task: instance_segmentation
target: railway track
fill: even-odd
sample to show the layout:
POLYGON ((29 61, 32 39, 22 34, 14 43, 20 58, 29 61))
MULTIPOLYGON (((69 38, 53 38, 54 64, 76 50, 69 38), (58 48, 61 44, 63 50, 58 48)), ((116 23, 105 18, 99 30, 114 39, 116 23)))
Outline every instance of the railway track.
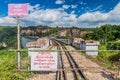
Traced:
MULTIPOLYGON (((74 79, 71 80, 87 80, 86 76, 84 74, 76 62, 72 56, 69 51, 64 51, 66 58, 67 59, 70 66, 71 72, 73 75, 74 79), (78 70, 73 70, 76 69, 78 70)), ((66 72, 64 65, 65 67, 65 63, 63 62, 63 58, 62 54, 63 56, 62 52, 59 52, 59 68, 63 68, 62 69, 61 71, 57 71, 56 74, 56 80, 69 80, 67 79, 68 75, 67 77, 67 70, 66 72)), ((61 50, 67 50, 67 47, 66 49, 65 44, 59 41, 55 40, 53 40, 54 45, 58 46, 57 49, 59 50, 63 49, 61 50)))
MULTIPOLYGON (((61 71, 57 71, 56 74, 56 80, 67 80, 66 72, 63 70, 61 71)), ((62 54, 61 52, 58 53, 59 57, 59 58, 58 62, 59 61, 58 65, 60 66, 58 67, 64 69, 64 66, 62 54)), ((57 49, 60 50, 60 48, 59 43, 54 40, 53 41, 53 45, 58 46, 57 49)))
POLYGON ((58 59, 59 57, 58 62, 59 60, 58 65, 58 69, 55 73, 55 71, 45 73, 41 72, 40 73, 36 73, 36 76, 32 78, 24 79, 27 80, 117 80, 119 79, 114 79, 112 75, 104 69, 95 63, 87 59, 83 56, 81 54, 77 54, 77 52, 72 52, 72 55, 70 51, 69 53, 69 49, 74 50, 76 50, 73 47, 69 46, 67 46, 62 42, 56 40, 52 40, 52 46, 49 47, 53 47, 49 49, 54 50, 58 50, 58 57, 59 55, 58 59), (84 74, 83 72, 84 70, 84 74), (87 75, 84 75, 85 74, 87 75))

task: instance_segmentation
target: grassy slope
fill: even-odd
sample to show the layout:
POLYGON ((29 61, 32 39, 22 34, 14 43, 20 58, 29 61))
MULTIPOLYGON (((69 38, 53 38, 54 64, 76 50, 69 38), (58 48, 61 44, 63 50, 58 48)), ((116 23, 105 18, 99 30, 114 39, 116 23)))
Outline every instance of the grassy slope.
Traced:
MULTIPOLYGON (((0 79, 7 80, 24 80, 25 78, 30 76, 34 74, 30 72, 18 72, 17 69, 17 62, 15 61, 17 61, 16 57, 16 55, 17 57, 16 52, 12 52, 14 51, 10 52, 6 50, 0 50, 0 79)), ((26 53, 21 55, 23 56, 21 57, 26 58, 27 54, 26 56, 26 53)), ((24 67, 27 67, 29 65, 25 64, 24 63, 24 67)))

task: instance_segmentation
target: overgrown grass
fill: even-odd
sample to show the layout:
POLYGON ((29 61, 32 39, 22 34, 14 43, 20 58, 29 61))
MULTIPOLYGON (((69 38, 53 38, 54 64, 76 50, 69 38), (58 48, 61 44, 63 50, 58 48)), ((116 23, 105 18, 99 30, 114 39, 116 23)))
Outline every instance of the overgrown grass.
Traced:
MULTIPOLYGON (((98 59, 102 61, 105 65, 109 65, 108 68, 113 69, 117 69, 117 68, 119 64, 118 65, 119 61, 120 56, 119 58, 120 55, 120 52, 114 51, 110 51, 112 52, 108 51, 106 52, 99 52, 99 54, 98 59)), ((102 45, 98 48, 101 50, 107 50, 105 46, 103 45, 102 45)))
MULTIPOLYGON (((120 54, 120 52, 110 51, 102 51, 104 52, 101 51, 99 52, 97 57, 94 57, 86 56, 96 62, 100 65, 109 69, 113 70, 117 70, 118 69, 120 54)), ((106 45, 100 45, 99 48, 99 50, 106 50, 108 49, 104 46, 106 45)))
MULTIPOLYGON (((31 72, 23 72, 17 71, 17 52, 5 50, 0 50, 0 79, 7 80, 23 80, 27 77, 29 77, 33 75, 33 73, 31 72)), ((26 58, 27 54, 27 52, 22 52, 21 56, 22 58, 26 58)), ((26 63, 25 62, 24 67, 28 67, 28 64, 26 63)))

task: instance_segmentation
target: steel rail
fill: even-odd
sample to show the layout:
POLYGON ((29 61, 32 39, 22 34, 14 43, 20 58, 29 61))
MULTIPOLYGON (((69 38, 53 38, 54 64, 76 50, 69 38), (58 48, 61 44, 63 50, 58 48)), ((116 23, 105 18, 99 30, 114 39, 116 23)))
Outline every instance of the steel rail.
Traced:
MULTIPOLYGON (((76 67, 74 68, 80 68, 74 59, 70 53, 69 51, 65 51, 67 57, 72 68, 76 67)), ((84 74, 81 69, 77 70, 77 71, 81 77, 85 80, 87 80, 86 76, 84 74)), ((61 44, 63 48, 63 49, 67 50, 67 47, 66 49, 65 44, 59 41, 61 44)), ((78 80, 77 75, 74 71, 73 73, 74 73, 75 80, 78 80)))

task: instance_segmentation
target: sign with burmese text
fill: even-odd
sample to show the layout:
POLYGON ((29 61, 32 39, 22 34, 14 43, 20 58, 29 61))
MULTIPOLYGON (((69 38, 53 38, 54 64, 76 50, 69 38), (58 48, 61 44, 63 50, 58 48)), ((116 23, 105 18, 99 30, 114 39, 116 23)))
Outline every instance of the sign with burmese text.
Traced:
POLYGON ((28 14, 28 4, 8 4, 8 16, 17 17, 27 16, 28 14))
POLYGON ((31 56, 31 71, 51 71, 55 70, 56 72, 57 68, 58 60, 58 56, 57 52, 30 52, 31 56))

